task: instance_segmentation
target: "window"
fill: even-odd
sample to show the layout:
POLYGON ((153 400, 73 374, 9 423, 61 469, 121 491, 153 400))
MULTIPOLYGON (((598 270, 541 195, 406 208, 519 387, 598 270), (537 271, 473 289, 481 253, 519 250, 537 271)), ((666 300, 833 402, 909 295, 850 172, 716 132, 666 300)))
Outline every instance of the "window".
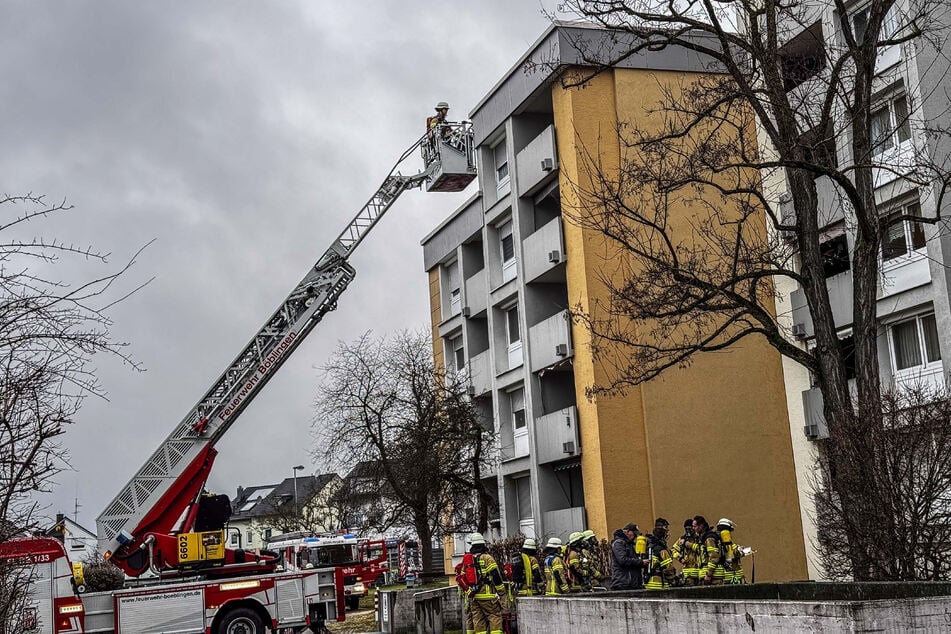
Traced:
POLYGON ((893 325, 890 329, 890 335, 894 368, 896 372, 925 368, 932 364, 940 362, 941 358, 936 325, 935 314, 930 314, 916 317, 893 325))
POLYGON ((854 338, 851 334, 847 336, 839 338, 839 343, 842 353, 844 366, 847 379, 856 379, 855 351, 854 338))
POLYGON ((230 535, 230 546, 240 546, 239 542, 240 540, 240 535, 239 531, 233 531, 230 535))
POLYGON ((246 538, 247 546, 250 547, 253 543, 253 531, 249 529, 246 533, 246 538))
POLYGON ((873 155, 878 156, 893 148, 901 146, 911 140, 911 133, 909 119, 909 109, 906 95, 902 94, 888 99, 871 113, 871 139, 873 155))
POLYGON ((461 296, 460 281, 459 264, 457 260, 444 266, 442 271, 445 275, 445 288, 450 297, 449 308, 449 315, 453 316, 461 312, 461 296))
MULTIPOLYGON (((912 220, 904 220, 888 227, 882 243, 882 261, 887 262, 925 248, 926 244, 923 224, 912 220)), ((922 216, 919 202, 915 202, 905 206, 893 216, 904 215, 918 217, 922 216)))
POLYGON ((494 159, 494 163, 498 189, 501 190, 509 181, 509 171, 507 159, 506 147, 504 139, 493 148, 494 159))
POLYGON ((499 227, 500 252, 502 264, 502 281, 506 282, 516 277, 516 264, 514 244, 513 227, 512 222, 509 221, 499 227))
POLYGON ((850 270, 850 262, 846 235, 845 235, 843 226, 832 231, 839 234, 834 237, 830 237, 820 244, 820 252, 822 257, 824 276, 828 278, 850 270))
POLYGON ((462 336, 449 341, 449 345, 452 356, 455 371, 460 372, 464 371, 466 366, 466 360, 462 336))
POLYGON ((514 480, 516 492, 516 501, 518 509, 518 517, 520 521, 530 521, 533 517, 531 502, 531 482, 530 477, 521 477, 514 480))
POLYGON ((265 541, 270 540, 270 539, 272 535, 272 530, 271 528, 267 528, 264 532, 264 539, 265 541))
MULTIPOLYGON (((875 72, 879 73, 895 64, 901 60, 901 45, 890 45, 878 48, 875 63, 875 72)), ((897 3, 889 9, 884 18, 879 36, 879 42, 891 39, 898 34, 899 28, 898 5, 897 3)), ((857 43, 861 43, 864 39, 868 23, 868 7, 852 15, 853 33, 857 43)))
POLYGON ((512 414, 513 428, 515 430, 525 429, 526 425, 524 395, 524 389, 520 388, 511 392, 509 395, 512 414))
POLYGON ((516 367, 522 364, 522 345, 520 336, 518 307, 516 305, 506 311, 505 315, 506 329, 506 334, 508 346, 508 365, 509 369, 516 367))

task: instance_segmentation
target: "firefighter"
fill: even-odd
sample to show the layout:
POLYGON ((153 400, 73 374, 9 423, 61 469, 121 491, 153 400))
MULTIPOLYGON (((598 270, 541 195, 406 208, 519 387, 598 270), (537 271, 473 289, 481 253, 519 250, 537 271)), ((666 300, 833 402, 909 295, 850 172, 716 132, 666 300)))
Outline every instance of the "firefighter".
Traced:
POLYGON ((676 570, 673 564, 673 558, 666 542, 669 532, 669 522, 663 518, 657 518, 652 532, 648 537, 648 558, 650 562, 646 575, 645 588, 651 590, 667 588, 674 584, 676 577, 676 570))
POLYGON ((571 591, 575 592, 582 591, 590 591, 595 582, 600 579, 600 575, 592 567, 589 560, 584 551, 585 538, 583 532, 574 532, 569 537, 566 563, 571 581, 571 591))
POLYGON ((593 530, 587 529, 582 533, 583 537, 582 548, 583 556, 587 558, 589 567, 594 581, 600 585, 603 581, 602 553, 599 541, 593 530))
POLYGON ((724 584, 742 584, 746 582, 745 575, 741 562, 742 557, 751 552, 751 548, 739 546, 733 542, 732 533, 735 528, 735 523, 727 518, 721 518, 717 523, 716 529, 720 536, 721 554, 721 560, 715 572, 715 579, 720 578, 724 584))
POLYGON ((561 554, 563 546, 561 539, 552 537, 548 541, 544 551, 545 559, 544 563, 546 579, 546 596, 556 596, 562 594, 567 594, 570 590, 565 564, 561 554))
POLYGON ((496 562, 492 556, 488 553, 485 540, 481 533, 473 533, 470 537, 470 553, 474 555, 479 580, 471 595, 470 606, 475 634, 502 634, 502 613, 501 596, 504 592, 503 581, 496 562))
POLYGON ((699 542, 693 528, 693 518, 688 518, 683 522, 684 533, 674 546, 672 552, 673 557, 677 559, 682 565, 683 585, 688 586, 695 586, 699 584, 699 542))
POLYGON ((432 116, 427 117, 426 122, 427 141, 422 145, 423 156, 425 164, 428 165, 438 156, 438 142, 439 136, 447 140, 451 132, 449 126, 444 125, 447 121, 449 106, 447 102, 442 101, 436 104, 435 108, 436 114, 432 116))
POLYGON ((720 585, 724 582, 722 576, 717 580, 716 571, 721 559, 720 546, 720 537, 717 531, 711 529, 703 516, 697 515, 693 521, 694 532, 698 539, 698 560, 700 572, 698 576, 702 585, 720 585))
POLYGON ((516 591, 518 596, 532 596, 544 593, 545 579, 537 555, 537 546, 535 540, 531 538, 526 538, 523 543, 519 555, 520 561, 523 572, 521 579, 516 580, 516 591))

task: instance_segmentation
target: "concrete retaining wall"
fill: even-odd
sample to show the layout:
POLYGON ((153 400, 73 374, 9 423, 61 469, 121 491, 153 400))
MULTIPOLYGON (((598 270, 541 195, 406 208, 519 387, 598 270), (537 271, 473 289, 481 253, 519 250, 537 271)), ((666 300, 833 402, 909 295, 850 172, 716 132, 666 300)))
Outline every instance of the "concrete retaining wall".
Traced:
POLYGON ((910 596, 906 598, 877 598, 878 591, 870 593, 877 599, 856 600, 822 599, 821 593, 807 592, 816 596, 799 600, 763 598, 711 598, 708 593, 686 591, 662 598, 649 593, 621 593, 560 597, 531 597, 518 599, 519 634, 575 634, 579 632, 599 632, 625 634, 640 632, 676 633, 737 632, 796 632, 951 631, 951 596, 918 596, 921 592, 896 592, 910 596))
POLYGON ((458 590, 454 586, 424 590, 415 589, 380 591, 377 600, 377 621, 382 632, 389 634, 406 634, 419 632, 423 634, 438 634, 445 630, 462 630, 462 605, 458 590))

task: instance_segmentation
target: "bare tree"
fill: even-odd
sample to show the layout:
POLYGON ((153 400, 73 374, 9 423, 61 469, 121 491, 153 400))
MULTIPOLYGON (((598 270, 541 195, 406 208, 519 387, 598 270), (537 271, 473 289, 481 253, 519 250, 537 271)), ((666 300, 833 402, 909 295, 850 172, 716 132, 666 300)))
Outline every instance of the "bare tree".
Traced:
MULTIPOLYGON (((114 284, 134 262, 100 275, 81 278, 90 263, 108 265, 108 254, 90 248, 39 237, 39 222, 65 214, 72 208, 64 202, 48 204, 41 195, 0 196, 0 389, 0 543, 37 530, 42 517, 35 495, 49 491, 55 475, 68 466, 68 455, 60 440, 86 398, 104 396, 90 361, 94 355, 105 353, 119 358, 135 368, 139 366, 127 355, 126 344, 111 339, 109 308, 129 295, 117 294, 114 284)), ((4 632, 16 632, 19 611, 13 608, 26 587, 27 571, 14 565, 0 571, 0 614, 4 614, 4 632)))
MULTIPOLYGON (((886 481, 896 492, 895 498, 900 504, 893 512, 894 534, 881 533, 875 529, 875 517, 856 516, 843 502, 843 496, 832 486, 836 480, 835 465, 826 459, 820 461, 813 485, 818 530, 815 543, 829 579, 849 579, 852 575, 852 556, 847 546, 851 543, 850 534, 861 529, 875 533, 879 540, 895 540, 881 547, 892 557, 869 562, 874 568, 858 576, 902 580, 946 580, 951 574, 951 397, 947 390, 933 391, 920 385, 904 389, 900 392, 885 391, 883 395, 884 433, 875 435, 871 444, 875 481, 886 481)), ((872 485, 866 495, 876 495, 876 491, 872 485)))
POLYGON ((571 220, 606 237, 612 269, 602 275, 610 299, 576 315, 591 328, 596 358, 611 371, 611 378, 590 392, 615 393, 655 377, 669 368, 689 364, 696 354, 723 350, 754 336, 810 370, 824 397, 824 415, 831 434, 823 449, 843 515, 863 520, 846 531, 851 572, 860 579, 891 577, 899 566, 897 553, 887 549, 900 538, 896 516, 903 503, 895 483, 876 467, 876 448, 888 431, 879 367, 876 295, 881 274, 880 257, 890 231, 904 223, 933 226, 941 221, 949 181, 946 129, 925 120, 919 104, 898 109, 893 128, 874 121, 878 106, 872 96, 884 83, 875 67, 878 56, 899 46, 939 54, 948 15, 947 5, 934 0, 898 4, 895 0, 872 0, 860 15, 842 0, 829 0, 836 11, 832 34, 817 18, 816 3, 741 0, 724 2, 650 0, 610 1, 568 0, 561 9, 614 30, 610 47, 581 51, 596 71, 571 70, 563 76, 564 88, 574 89, 642 52, 676 47, 705 62, 710 73, 665 86, 663 100, 640 121, 622 121, 610 140, 622 142, 620 167, 602 165, 599 148, 586 148, 590 183, 573 183, 565 195, 571 220), (799 346, 776 318, 776 279, 789 279, 803 289, 814 330, 814 347, 799 346), (828 270, 843 260, 851 271, 853 352, 840 342, 826 282, 828 270), (876 197, 876 183, 895 177, 930 203, 927 215, 901 212, 876 197), (854 235, 851 252, 830 250, 823 231, 838 212, 854 235), (900 156, 884 151, 897 133, 924 140, 900 156), (791 198, 782 206, 761 183, 776 179, 784 181, 791 198), (817 180, 827 179, 834 193, 832 205, 821 203, 817 180), (854 355, 854 390, 850 390, 850 356, 854 355))
POLYGON ((479 419, 466 394, 466 378, 434 368, 431 339, 425 334, 403 332, 389 339, 374 339, 368 333, 351 344, 342 343, 331 361, 324 368, 325 376, 316 401, 316 428, 323 457, 345 468, 361 463, 370 465, 367 479, 378 478, 372 490, 350 491, 381 514, 377 519, 379 528, 395 525, 412 526, 419 541, 425 573, 432 572, 432 538, 474 528, 477 522, 463 513, 479 500, 488 499, 488 492, 481 490, 481 459, 490 440, 490 433, 479 419))

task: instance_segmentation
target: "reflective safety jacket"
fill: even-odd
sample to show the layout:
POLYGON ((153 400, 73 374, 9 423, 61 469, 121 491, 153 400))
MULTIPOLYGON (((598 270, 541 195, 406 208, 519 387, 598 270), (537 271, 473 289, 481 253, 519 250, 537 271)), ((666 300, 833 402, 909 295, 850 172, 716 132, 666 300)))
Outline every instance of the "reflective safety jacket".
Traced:
POLYGON ((550 554, 545 559, 545 573, 547 581, 546 588, 546 595, 553 595, 566 594, 570 591, 565 565, 561 556, 557 554, 550 554))
POLYGON ((686 579, 697 579, 700 573, 699 564, 700 556, 700 546, 695 538, 688 539, 682 538, 674 545, 672 552, 672 557, 680 561, 683 567, 682 573, 686 579))
POLYGON ((731 542, 723 542, 722 547, 721 560, 717 567, 714 574, 716 579, 722 579, 723 583, 728 584, 740 584, 745 583, 745 574, 742 567, 741 560, 744 555, 739 546, 731 542))
POLYGON ((478 554, 475 558, 480 580, 479 585, 472 597, 474 600, 494 600, 499 598, 499 594, 504 592, 504 588, 499 570, 496 562, 492 556, 486 552, 478 554))
POLYGON ((651 534, 648 538, 648 551, 650 563, 646 575, 645 588, 653 590, 670 587, 676 576, 676 570, 673 564, 673 557, 665 542, 651 534))
POLYGON ((527 554, 524 551, 519 553, 521 558, 524 570, 525 578, 524 584, 520 585, 517 589, 517 596, 531 596, 544 593, 544 588, 545 578, 538 560, 535 556, 527 554))
POLYGON ((566 564, 568 568, 571 582, 571 591, 589 590, 595 581, 600 579, 600 573, 592 566, 590 561, 581 549, 571 548, 568 552, 566 564))
POLYGON ((701 579, 706 576, 712 577, 715 581, 723 581, 723 576, 722 567, 720 567, 721 575, 717 577, 716 572, 721 560, 720 545, 720 539, 718 533, 713 530, 708 530, 702 537, 702 545, 700 565, 700 575, 701 579))

